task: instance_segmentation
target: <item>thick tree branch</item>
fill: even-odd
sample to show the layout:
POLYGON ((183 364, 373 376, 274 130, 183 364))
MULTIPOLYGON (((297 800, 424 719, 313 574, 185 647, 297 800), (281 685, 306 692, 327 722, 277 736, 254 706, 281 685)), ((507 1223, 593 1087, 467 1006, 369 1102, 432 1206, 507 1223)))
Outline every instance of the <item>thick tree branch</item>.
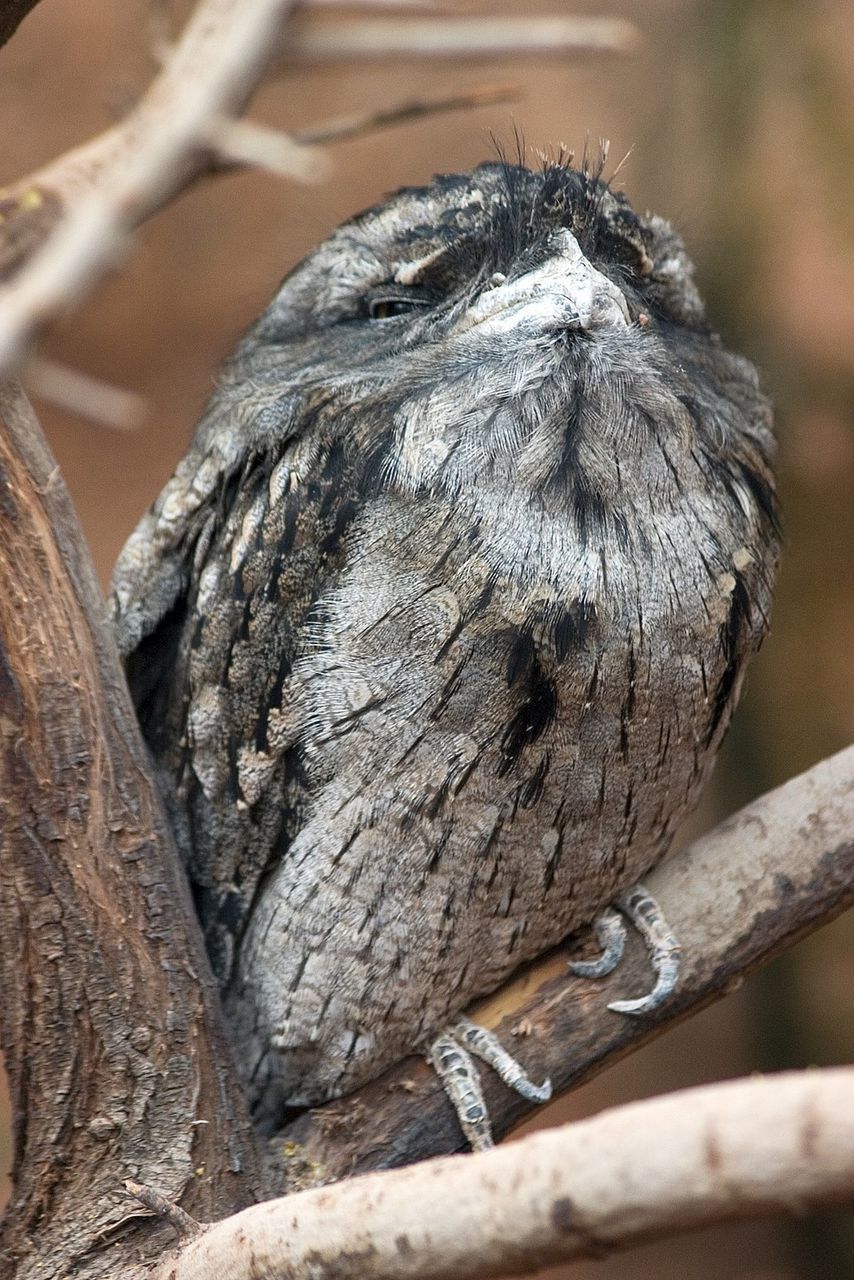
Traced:
POLYGON ((368 1176, 254 1207, 218 1224, 186 1246, 160 1275, 175 1280, 250 1280, 287 1275, 290 1280, 343 1280, 370 1275, 373 1280, 479 1280, 508 1275, 528 1275, 544 1266, 609 1252, 697 1226, 774 1213, 793 1214, 837 1202, 854 1206, 854 1069, 784 1075, 703 1087, 608 1111, 587 1121, 532 1135, 515 1144, 481 1155, 432 1161, 405 1170, 368 1176))
POLYGON ((149 1232, 118 1230, 133 1217, 120 1181, 141 1175, 203 1218, 229 1211, 263 1196, 265 1188, 220 1023, 219 1004, 174 848, 156 792, 92 570, 64 485, 24 396, 8 384, 0 392, 0 596, 5 603, 0 620, 0 1023, 15 1112, 15 1190, 0 1234, 0 1274, 39 1280, 76 1268, 76 1276, 130 1275, 141 1245, 158 1252, 149 1232))
MULTIPOLYGON (((0 598, 11 603, 0 620, 0 933, 0 1016, 16 1111, 16 1191, 0 1237, 0 1269, 11 1277, 148 1275, 157 1263, 165 1227, 141 1223, 120 1186, 142 1178, 136 1197, 168 1222, 187 1224, 179 1200, 200 1219, 225 1214, 267 1193, 222 1034, 219 1006, 82 542, 57 470, 18 391, 7 386, 0 404, 0 598)), ((560 1134, 537 1136, 515 1149, 298 1197, 225 1222, 185 1249, 173 1276, 262 1276, 294 1266, 293 1275, 496 1276, 729 1216, 852 1199, 851 1071, 701 1091, 614 1113, 560 1134)), ((676 1000, 642 1023, 609 1013, 607 999, 646 988, 650 978, 640 948, 607 984, 569 978, 562 949, 474 1013, 499 1031, 531 1069, 566 1089, 728 991, 752 969, 854 901, 854 754, 853 748, 761 799, 660 871, 650 880, 683 943, 683 977, 676 1000)), ((0 273, 15 278, 0 295, 0 368, 14 366, 43 325, 82 294, 114 261, 132 227, 196 178, 229 162, 228 142, 289 172, 312 160, 298 141, 232 127, 266 69, 294 0, 202 0, 145 98, 124 122, 1 196, 0 273)), ((456 1122, 431 1073, 412 1060, 350 1098, 300 1118, 275 1145, 274 1156, 292 1186, 398 1164, 461 1145, 456 1122)), ((337 25, 303 38, 300 58, 424 53, 417 24, 337 25)), ((431 56, 519 51, 537 42, 528 19, 523 28, 430 22, 431 56)), ((486 1075, 487 1094, 498 1135, 518 1120, 527 1105, 486 1075)), ((359 116, 332 131, 352 133, 376 122, 359 116)), ((14 22, 32 5, 10 5, 14 22)))
MULTIPOLYGON (((849 748, 744 808, 647 879, 682 944, 681 980, 673 1001, 653 1015, 636 1020, 607 1010, 609 1000, 646 991, 652 981, 643 949, 636 939, 626 960, 609 980, 597 982, 572 977, 567 971, 568 947, 534 965, 471 1015, 494 1029, 537 1079, 550 1075, 557 1093, 573 1087, 740 985, 745 975, 774 957, 804 934, 854 904, 854 747, 849 748)), ((392 1167, 464 1147, 454 1114, 431 1070, 419 1059, 410 1059, 349 1097, 297 1118, 273 1143, 273 1156, 282 1164, 286 1185, 303 1186, 373 1169, 392 1167)), ((496 1136, 504 1134, 533 1108, 484 1069, 483 1080, 496 1136)))

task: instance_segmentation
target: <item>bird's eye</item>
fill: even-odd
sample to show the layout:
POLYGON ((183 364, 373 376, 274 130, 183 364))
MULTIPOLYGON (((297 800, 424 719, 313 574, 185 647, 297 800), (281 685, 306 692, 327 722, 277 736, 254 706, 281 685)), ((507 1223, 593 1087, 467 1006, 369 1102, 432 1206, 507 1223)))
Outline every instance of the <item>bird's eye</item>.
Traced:
POLYGON ((367 312, 371 320, 384 320, 393 318, 419 310, 424 310, 430 306, 433 300, 422 293, 414 291, 378 291, 366 300, 367 312))

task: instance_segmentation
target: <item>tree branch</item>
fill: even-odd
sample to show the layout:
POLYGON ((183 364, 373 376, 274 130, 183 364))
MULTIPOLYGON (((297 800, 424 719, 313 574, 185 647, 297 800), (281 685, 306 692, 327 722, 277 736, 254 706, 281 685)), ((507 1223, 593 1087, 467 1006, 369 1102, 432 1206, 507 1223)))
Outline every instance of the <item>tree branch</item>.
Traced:
MULTIPOLYGON (((563 947, 531 967, 470 1015, 495 1030, 537 1079, 550 1076, 557 1094, 572 1088, 737 987, 746 976, 807 933, 854 904, 854 745, 750 804, 671 861, 659 867, 646 881, 660 902, 683 947, 680 983, 674 998, 655 1014, 636 1020, 606 1008, 611 999, 645 992, 651 984, 647 958, 637 938, 629 948, 627 958, 610 979, 598 982, 572 977, 565 966, 571 950, 563 947)), ((464 1144, 454 1114, 432 1071, 419 1059, 409 1059, 350 1096, 299 1117, 272 1142, 271 1152, 281 1167, 285 1185, 301 1187, 462 1149, 464 1144)), ((483 1083, 496 1137, 502 1136, 534 1108, 483 1069, 483 1083)))
POLYGON ((621 19, 541 16, 509 17, 465 17, 441 15, 418 19, 364 19, 321 24, 300 21, 282 54, 285 64, 363 59, 406 58, 478 59, 499 57, 588 55, 597 53, 624 54, 637 50, 640 35, 633 23, 621 19))
MULTIPOLYGON (((1 849, 0 871, 0 1014, 16 1112, 16 1191, 0 1237, 3 1274, 41 1280, 72 1269, 79 1278, 149 1275, 162 1249, 162 1225, 144 1227, 121 1191, 122 1178, 163 1222, 195 1227, 177 1201, 202 1218, 226 1213, 267 1193, 222 1032, 218 1001, 86 555, 65 491, 24 398, 7 386, 0 401, 0 598, 13 603, 0 622, 1 849)), ((503 1152, 301 1196, 220 1224, 183 1251, 176 1275, 257 1276, 287 1265, 306 1275, 395 1275, 475 1276, 525 1269, 702 1222, 781 1207, 784 1195, 806 1206, 852 1196, 852 1072, 706 1090, 622 1111, 503 1152), (253 1249, 228 1253, 244 1228, 253 1249)), ((731 989, 748 972, 854 901, 854 747, 745 809, 650 879, 685 949, 677 999, 655 1016, 636 1022, 607 1011, 609 997, 649 985, 641 950, 606 984, 569 978, 564 949, 533 968, 474 1014, 512 1043, 528 1066, 567 1089, 731 989)), ((221 160, 215 148, 229 144, 286 170, 310 160, 297 141, 231 125, 261 78, 295 0, 203 0, 144 99, 123 123, 3 194, 0 272, 17 277, 0 295, 0 367, 15 365, 41 327, 107 270, 139 221, 221 160)), ((329 1180, 360 1170, 391 1166, 460 1146, 456 1121, 425 1065, 410 1060, 352 1097, 302 1117, 273 1146, 289 1185, 329 1180)), ((544 29, 497 24, 399 23, 336 27, 302 37, 300 57, 403 55, 530 51, 544 29)), ((487 1074, 485 1082, 496 1133, 505 1133, 528 1108, 487 1074)), ((333 130, 354 132, 373 123, 359 116, 333 130)))
POLYGON ((15 1113, 14 1193, 0 1233, 0 1271, 4 1277, 51 1278, 68 1268, 80 1277, 133 1274, 130 1264, 156 1248, 150 1232, 133 1231, 121 1179, 141 1175, 203 1218, 230 1211, 265 1195, 265 1186, 220 1021, 219 1003, 177 856, 156 791, 89 559, 66 490, 25 398, 7 383, 0 391, 0 596, 6 602, 0 621, 0 846, 0 1024, 15 1113))
POLYGON ((186 1246, 161 1274, 173 1280, 247 1280, 286 1275, 292 1280, 345 1280, 370 1274, 373 1280, 479 1280, 508 1275, 528 1275, 544 1266, 596 1256, 690 1228, 774 1213, 793 1214, 835 1203, 854 1205, 854 1069, 799 1073, 707 1086, 611 1110, 589 1120, 529 1136, 519 1142, 481 1155, 432 1161, 405 1170, 363 1177, 251 1208, 215 1226, 186 1246))
POLYGON ((117 387, 55 361, 34 355, 27 362, 24 374, 29 392, 35 397, 61 407, 67 413, 79 416, 114 430, 131 431, 142 425, 148 415, 148 405, 143 397, 131 391, 117 387))
POLYGON ((130 117, 121 125, 66 156, 5 197, 3 212, 19 222, 15 256, 3 264, 7 273, 44 238, 46 228, 57 227, 14 282, 0 292, 0 372, 15 368, 28 344, 49 319, 76 300, 117 258, 129 230, 210 166, 208 133, 212 120, 241 111, 260 80, 278 44, 281 26, 296 0, 203 0, 194 12, 163 71, 130 117))
MULTIPOLYGON (((246 161, 247 135, 237 156, 222 153, 222 135, 232 117, 240 114, 274 58, 289 54, 283 31, 297 0, 201 0, 181 36, 168 53, 164 68, 126 120, 1 193, 0 278, 10 282, 0 289, 0 373, 17 372, 28 347, 48 323, 73 304, 122 256, 129 233, 136 225, 197 178, 246 161)), ((426 21, 337 22, 316 30, 309 21, 288 32, 298 59, 364 56, 446 57, 606 51, 627 51, 637 43, 637 31, 630 23, 604 19, 532 19, 516 20, 432 18, 426 21)), ((275 143, 274 168, 299 176, 312 158, 282 134, 275 143)), ((268 136, 263 152, 270 162, 272 142, 268 136)), ((344 132, 362 131, 364 120, 344 132)), ((399 114, 416 114, 412 106, 399 114)))
POLYGON ((378 108, 370 111, 353 113, 297 131, 294 136, 297 141, 308 144, 343 141, 363 134, 406 123, 443 112, 464 110, 517 100, 521 95, 521 86, 505 84, 475 86, 444 97, 409 100, 387 108, 378 108))

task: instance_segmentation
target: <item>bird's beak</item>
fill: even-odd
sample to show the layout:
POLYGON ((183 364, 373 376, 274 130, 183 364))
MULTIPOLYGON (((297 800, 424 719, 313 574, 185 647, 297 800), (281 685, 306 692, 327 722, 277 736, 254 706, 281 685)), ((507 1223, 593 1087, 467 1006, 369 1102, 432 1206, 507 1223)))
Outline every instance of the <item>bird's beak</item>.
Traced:
POLYGON ((555 233, 550 244, 552 251, 544 263, 520 276, 508 280, 499 273, 492 277, 486 290, 481 292, 460 318, 456 327, 459 333, 477 326, 486 326, 490 332, 505 333, 517 329, 572 329, 589 331, 608 326, 628 327, 632 320, 620 288, 594 267, 584 255, 575 237, 569 230, 562 228, 555 233))

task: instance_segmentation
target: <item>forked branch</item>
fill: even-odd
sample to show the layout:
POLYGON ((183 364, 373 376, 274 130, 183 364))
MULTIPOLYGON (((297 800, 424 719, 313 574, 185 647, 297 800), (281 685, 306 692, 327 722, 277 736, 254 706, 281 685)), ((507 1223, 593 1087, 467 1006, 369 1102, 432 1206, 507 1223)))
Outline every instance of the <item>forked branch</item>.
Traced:
MULTIPOLYGON (((203 174, 247 164, 247 144, 228 154, 228 126, 243 110, 269 67, 291 46, 297 61, 315 57, 402 56, 517 56, 521 53, 626 52, 637 42, 634 26, 619 21, 533 18, 523 20, 430 18, 427 28, 388 17, 372 23, 334 23, 318 30, 304 20, 292 30, 287 21, 298 0, 200 0, 178 41, 168 49, 162 71, 125 121, 13 186, 1 195, 0 278, 11 279, 0 291, 0 374, 17 373, 30 343, 51 320, 75 303, 124 253, 128 235, 138 223, 203 174)), ((275 170, 303 180, 318 162, 299 142, 282 134, 275 149, 275 170)), ((458 99, 453 106, 477 105, 476 96, 465 103, 458 99)), ((258 162, 258 150, 248 149, 249 161, 258 162)), ((260 161, 271 151, 269 136, 260 161)))
MULTIPOLYGON (((163 1228, 143 1226, 121 1188, 125 1179, 140 1179, 201 1217, 217 1217, 270 1193, 272 1183, 258 1161, 220 1023, 221 1011, 71 505, 28 407, 14 386, 0 392, 0 595, 9 604, 0 617, 0 834, 0 1014, 16 1109, 16 1191, 0 1240, 2 1274, 44 1280, 63 1268, 89 1280, 108 1275, 143 1276, 160 1266, 163 1228)), ((171 1276, 258 1277, 292 1267, 291 1275, 487 1276, 524 1271, 707 1221, 854 1199, 854 1077, 847 1071, 715 1087, 618 1111, 503 1151, 310 1192, 227 1219, 185 1248, 171 1276)), ((640 948, 607 984, 570 978, 564 950, 537 965, 474 1014, 512 1043, 533 1074, 550 1074, 558 1090, 568 1088, 731 989, 748 972, 854 901, 854 752, 853 747, 754 803, 649 879, 684 946, 680 993, 666 1009, 638 1023, 607 1011, 608 999, 644 989, 649 977, 640 948)), ((4 194, 0 271, 13 278, 0 298, 0 368, 16 365, 41 327, 78 297, 113 263, 132 227, 195 178, 228 162, 228 126, 261 80, 296 0, 202 0, 143 101, 123 123, 4 194)), ((291 1186, 403 1163, 460 1146, 460 1134, 443 1094, 423 1064, 410 1060, 350 1098, 300 1118, 273 1146, 273 1156, 291 1186)), ((487 1096, 499 1135, 520 1117, 526 1104, 487 1077, 487 1096)), ((312 160, 296 138, 276 151, 278 167, 290 171, 312 160)), ((244 153, 271 147, 271 138, 243 130, 244 153)), ((374 29, 371 57, 402 24, 374 29)), ((356 117, 325 134, 362 130, 372 118, 356 117)), ((315 56, 338 56, 343 27, 324 51, 315 39, 315 56)), ((10 6, 11 22, 31 5, 10 6)))

